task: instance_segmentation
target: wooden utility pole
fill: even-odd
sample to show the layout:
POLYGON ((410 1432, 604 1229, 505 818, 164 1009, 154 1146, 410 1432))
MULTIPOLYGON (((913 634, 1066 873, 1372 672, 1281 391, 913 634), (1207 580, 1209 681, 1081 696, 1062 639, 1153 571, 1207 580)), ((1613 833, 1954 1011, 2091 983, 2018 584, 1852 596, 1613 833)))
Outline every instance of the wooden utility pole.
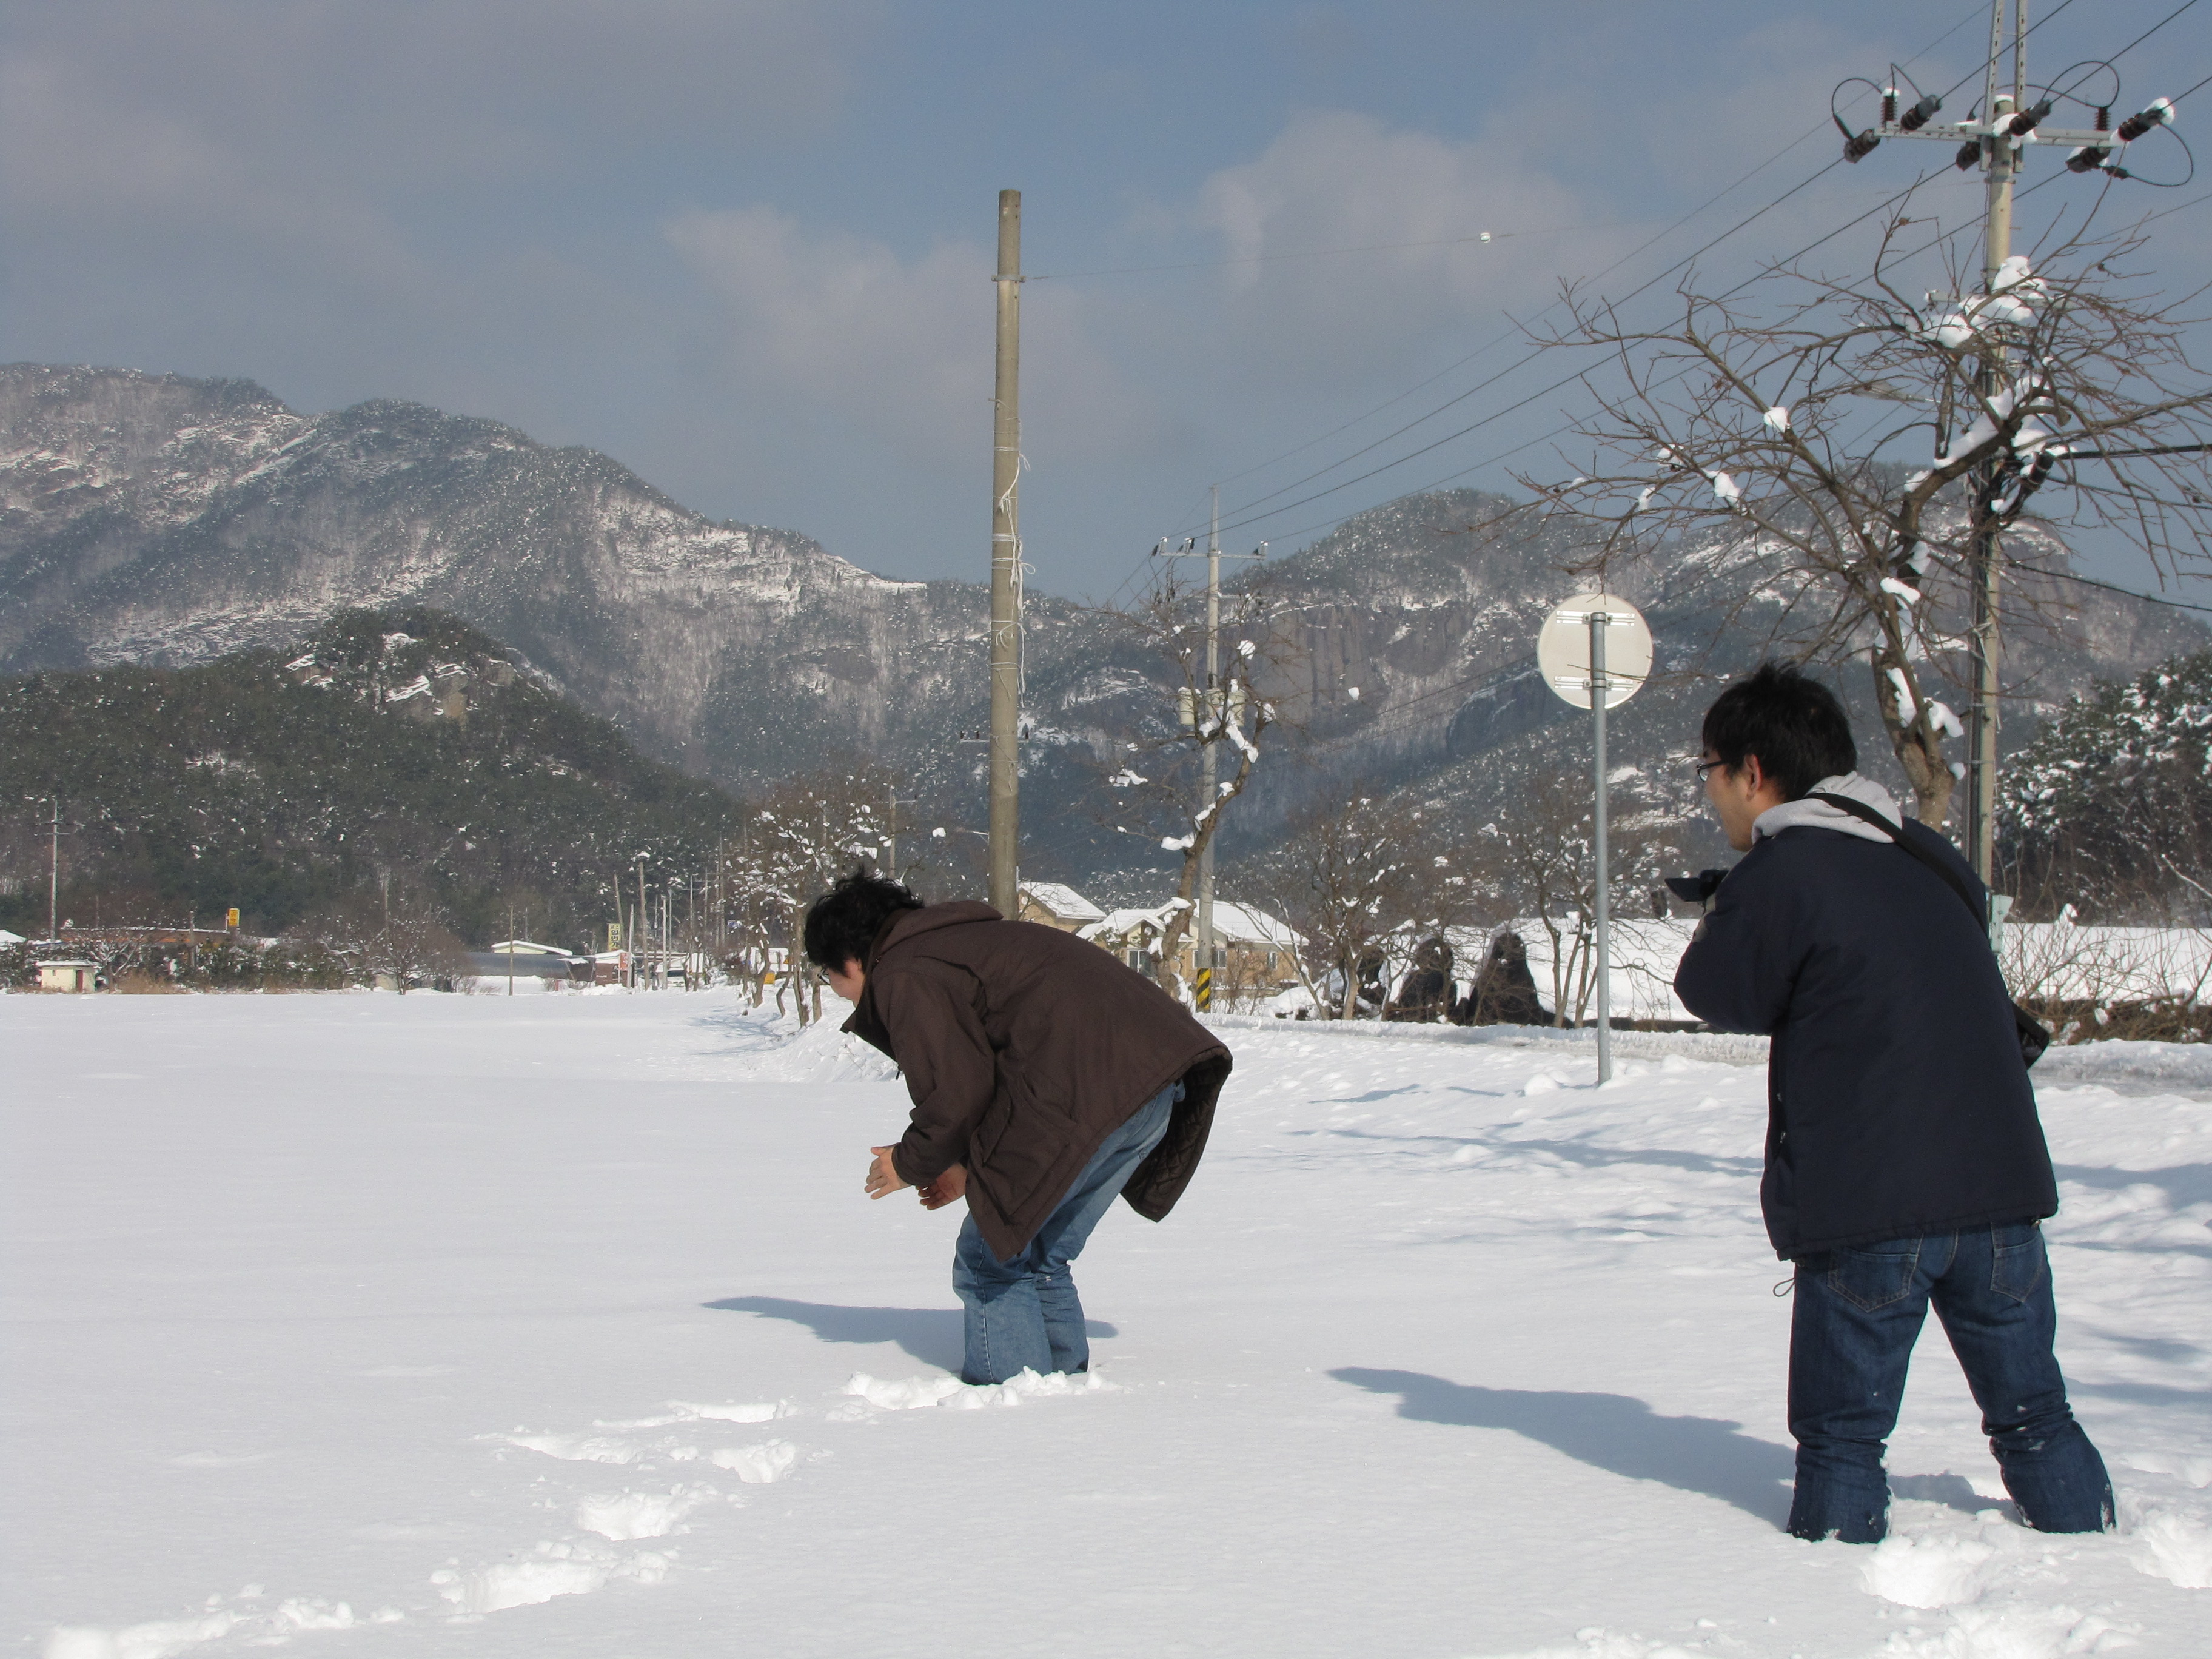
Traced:
POLYGON ((989 901, 1003 916, 1018 915, 1019 718, 1021 690, 1021 552, 1018 532, 1018 480, 1020 464, 1018 386, 1020 263, 1020 192, 1008 189, 1000 192, 991 560, 989 803, 988 806, 989 901))

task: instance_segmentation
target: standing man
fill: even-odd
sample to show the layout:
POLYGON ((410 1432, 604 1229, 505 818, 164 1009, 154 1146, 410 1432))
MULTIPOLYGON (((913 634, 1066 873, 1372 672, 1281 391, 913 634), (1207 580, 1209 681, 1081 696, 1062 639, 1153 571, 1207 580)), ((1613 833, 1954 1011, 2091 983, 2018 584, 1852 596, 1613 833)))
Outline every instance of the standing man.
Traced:
POLYGON ((859 869, 812 903, 805 926, 805 952, 855 1010, 845 1026, 898 1063, 914 1103, 909 1128, 896 1145, 874 1147, 865 1188, 872 1199, 912 1186, 931 1210, 965 1197, 969 1212, 956 1247, 953 1282, 965 1310, 963 1382, 1000 1383, 1028 1369, 1042 1374, 1088 1370, 1088 1337, 1069 1267, 1117 1194, 1149 1220, 1162 1219, 1188 1186, 1205 1146, 1217 1097, 1232 1065, 1228 1049, 1161 989, 1099 948, 1044 925, 1008 921, 980 902, 925 905, 902 885, 859 869))
POLYGON ((1984 927, 1946 878, 1899 844, 1907 841, 1953 868, 1986 908, 1986 893, 1947 839, 1905 816, 1885 789, 1856 774, 1856 751, 1844 711, 1830 690, 1791 667, 1770 663, 1726 689, 1705 716, 1699 772, 1731 846, 1747 854, 1720 884, 1674 978, 1680 1000, 1718 1030, 1771 1034, 1763 1212, 1777 1254, 1796 1265, 1787 1411, 1797 1447, 1791 1534, 1872 1543, 1886 1536, 1888 1494, 1883 1462, 1913 1346, 1931 1301, 1972 1390, 2006 1487, 2029 1526, 2050 1533, 2094 1533, 2112 1524, 2113 1497, 2102 1459, 2071 1414, 2053 1348, 2056 1309, 2039 1220, 2057 1210, 2055 1182, 2008 999, 1984 927), (1821 795, 1872 809, 1869 820, 1821 795))

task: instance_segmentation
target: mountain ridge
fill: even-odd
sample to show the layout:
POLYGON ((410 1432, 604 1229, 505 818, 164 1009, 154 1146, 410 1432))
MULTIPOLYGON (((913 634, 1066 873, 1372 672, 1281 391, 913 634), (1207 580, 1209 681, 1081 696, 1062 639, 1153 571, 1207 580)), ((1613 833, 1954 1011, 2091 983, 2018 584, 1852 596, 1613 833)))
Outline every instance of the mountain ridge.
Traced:
MULTIPOLYGON (((0 367, 0 672, 138 662, 185 664, 300 638, 342 608, 430 605, 478 627, 659 757, 744 793, 846 754, 868 755, 905 768, 942 822, 981 822, 981 753, 962 740, 985 723, 987 589, 980 583, 905 580, 861 569, 799 532, 705 519, 598 451, 545 446, 501 422, 390 398, 303 416, 253 382, 19 363, 0 367)), ((1304 731, 1269 759, 1229 830, 1246 845, 1345 783, 1413 786, 1512 744, 1571 745, 1577 731, 1527 665, 1540 616, 1571 589, 1572 532, 1536 514, 1476 533, 1510 501, 1474 490, 1417 493, 1358 514, 1263 573, 1288 619, 1275 696, 1304 731)), ((1035 593, 1025 609, 1027 703, 1033 736, 1024 760, 1025 869, 1141 890, 1169 868, 1139 825, 1122 823, 1101 781, 1127 742, 1173 737, 1171 675, 1158 654, 1113 616, 1035 593)), ((2007 670, 2029 701, 2046 703, 2206 639, 2170 610, 2082 590, 2058 596, 2076 617, 2070 634, 2020 642, 2007 670)), ((1676 569, 1631 592, 1651 613, 1663 672, 1708 663, 1723 671, 1758 646, 1715 599, 1727 576, 1719 550, 1686 549, 1676 569)), ((1689 705, 1656 690, 1623 710, 1615 735, 1629 761, 1673 752, 1689 705)))

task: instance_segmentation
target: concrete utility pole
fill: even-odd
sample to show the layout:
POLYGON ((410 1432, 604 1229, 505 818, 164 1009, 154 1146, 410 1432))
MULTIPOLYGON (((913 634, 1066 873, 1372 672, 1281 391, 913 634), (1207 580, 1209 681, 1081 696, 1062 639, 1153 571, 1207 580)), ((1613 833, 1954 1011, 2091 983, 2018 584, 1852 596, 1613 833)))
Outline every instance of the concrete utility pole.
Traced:
MULTIPOLYGON (((1994 836, 1999 719, 1998 696, 2000 653, 1997 606, 2002 549, 1994 518, 1985 514, 1974 535, 1971 562, 1972 619, 1970 631, 1972 693, 1968 725, 1968 795, 1965 830, 1966 852, 1977 875, 1994 890, 1994 836)), ((1985 196, 1984 293, 1994 293, 2004 261, 2010 257, 2014 186, 2020 159, 2014 146, 2001 136, 1983 141, 1985 196)), ((1992 121, 2013 116, 2025 100, 2025 0, 2015 0, 2012 96, 1996 93, 2005 0, 1994 0, 1984 105, 1992 121)), ((2003 352, 1995 349, 1983 352, 1977 364, 1977 388, 1985 400, 1997 393, 2003 374, 2003 352)), ((1997 471, 1992 461, 1976 469, 1972 480, 1975 502, 1987 502, 1997 471)))
POLYGON ((58 939, 58 795, 52 798, 52 811, 51 827, 50 860, 50 914, 49 939, 58 939))
MULTIPOLYGON (((1226 714, 1220 688, 1218 651, 1219 596, 1218 485, 1212 486, 1212 504, 1207 551, 1206 708, 1217 729, 1226 714)), ((1198 886, 1198 963, 1195 979, 1196 1007, 1201 1012, 1211 1011, 1215 952, 1214 908, 1214 839, 1209 834, 1201 852, 1198 886)), ((1210 739, 1202 744, 1202 810, 1211 816, 1218 805, 1216 741, 1210 739)))
MULTIPOLYGON (((2042 125, 2052 108, 2048 96, 2029 107, 2026 65, 2027 0, 2012 0, 2012 91, 1998 92, 2008 0, 1993 0, 1981 118, 1955 124, 1934 122, 1942 98, 1929 94, 1900 114, 1897 88, 1884 88, 1881 121, 1854 137, 1845 129, 1844 160, 1856 163, 1887 137, 1908 137, 1958 143, 1957 167, 1981 167, 1986 182, 1983 293, 1995 294, 2011 251, 2014 187, 2027 146, 2039 143, 2077 146, 2067 163, 2069 172, 2093 173, 2109 165, 2114 149, 2172 119, 2171 103, 2160 100, 2114 130, 2101 108, 2094 130, 2063 130, 2042 125)), ((1997 600, 2002 556, 1999 531, 1986 506, 2000 468, 1994 460, 1977 467, 1971 478, 1975 511, 1985 516, 1975 526, 1970 563, 1972 618, 1970 633, 1972 694, 1968 721, 1965 850, 1978 878, 1993 884, 2000 665, 1997 600)), ((1977 362, 1977 388, 1985 400, 2003 388, 2007 363, 2001 346, 1984 348, 1977 362)))
MULTIPOLYGON (((1219 789, 1216 746, 1234 714, 1221 682, 1218 649, 1220 562, 1224 556, 1263 559, 1267 544, 1248 554, 1224 556, 1218 544, 1218 485, 1213 485, 1208 542, 1203 555, 1207 562, 1207 637, 1205 685, 1192 706, 1188 722, 1201 746, 1201 813, 1209 819, 1209 830, 1218 830, 1210 821, 1218 805, 1219 789)), ((1200 854, 1194 994, 1198 1011, 1206 1012, 1212 1008, 1214 942, 1214 847, 1210 832, 1200 854)), ((1196 556, 1187 541, 1183 549, 1170 553, 1164 541, 1153 550, 1155 556, 1175 558, 1196 556)))
POLYGON ((1019 718, 1021 690, 1021 552, 1018 532, 1018 480, 1020 463, 1018 388, 1020 262, 1020 192, 1007 189, 1000 193, 991 565, 989 801, 988 805, 989 901, 1009 919, 1018 915, 1019 718))

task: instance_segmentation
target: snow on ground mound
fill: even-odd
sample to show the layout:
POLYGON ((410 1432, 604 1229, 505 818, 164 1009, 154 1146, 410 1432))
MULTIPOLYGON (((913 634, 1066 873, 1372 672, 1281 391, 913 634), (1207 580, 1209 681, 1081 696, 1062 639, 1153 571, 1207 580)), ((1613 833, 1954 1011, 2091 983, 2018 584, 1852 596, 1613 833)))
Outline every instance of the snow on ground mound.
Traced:
POLYGON ((896 1064, 872 1046, 842 1032, 837 1020, 824 1018, 814 1022, 758 1061, 750 1073, 758 1080, 802 1083, 818 1085, 890 1081, 899 1075, 896 1064))

